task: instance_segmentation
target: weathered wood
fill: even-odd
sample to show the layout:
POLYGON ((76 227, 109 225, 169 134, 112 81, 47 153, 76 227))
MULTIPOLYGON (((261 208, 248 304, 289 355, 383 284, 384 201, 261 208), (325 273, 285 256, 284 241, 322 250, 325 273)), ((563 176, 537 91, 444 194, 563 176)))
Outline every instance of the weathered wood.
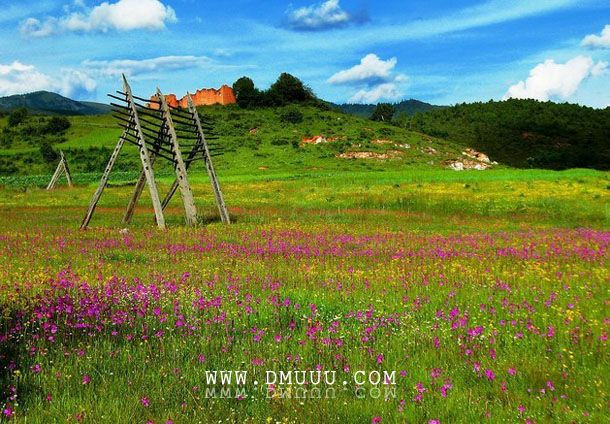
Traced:
POLYGON ((191 188, 188 179, 187 169, 183 160, 170 110, 164 96, 158 88, 157 91, 157 96, 161 104, 161 110, 168 133, 173 153, 174 153, 176 178, 181 194, 184 206, 186 218, 186 222, 188 226, 196 225, 197 221, 197 213, 191 188))
MULTIPOLYGON (((126 210, 122 219, 122 224, 129 224, 132 219, 138 202, 140 198, 146 183, 146 175, 142 169, 128 206, 126 210)), ((151 163, 153 166, 159 151, 159 146, 162 140, 164 129, 165 128, 161 128, 158 133, 157 138, 157 143, 154 144, 153 150, 150 154, 151 163)))
POLYGON ((187 93, 188 105, 189 110, 195 122, 200 140, 203 146, 203 156, 206 167, 219 211, 222 222, 226 224, 230 224, 230 218, 216 174, 213 165, 203 130, 198 112, 193 103, 190 93, 187 93))
POLYGON ((106 167, 96 191, 90 203, 86 214, 81 224, 80 229, 86 229, 88 226, 95 210, 98 202, 107 184, 110 173, 125 142, 127 130, 125 130, 121 136, 116 146, 106 167))
POLYGON ((62 151, 60 151, 60 160, 56 169, 46 189, 46 190, 50 190, 54 189, 62 174, 66 175, 67 182, 70 187, 74 186, 73 185, 72 180, 64 155, 62 151))
POLYGON ((73 187, 73 182, 69 168, 67 162, 63 153, 63 151, 60 151, 61 159, 63 163, 64 169, 64 170, 69 187, 73 187))
POLYGON ((123 77, 124 85, 124 90, 126 94, 129 106, 131 110, 137 138, 139 143, 139 149, 140 157, 145 175, 154 209, 157 226, 161 229, 165 229, 165 221, 154 176, 154 172, 152 166, 149 153, 146 145, 146 141, 140 124, 137 110, 132 96, 131 89, 124 75, 123 77))

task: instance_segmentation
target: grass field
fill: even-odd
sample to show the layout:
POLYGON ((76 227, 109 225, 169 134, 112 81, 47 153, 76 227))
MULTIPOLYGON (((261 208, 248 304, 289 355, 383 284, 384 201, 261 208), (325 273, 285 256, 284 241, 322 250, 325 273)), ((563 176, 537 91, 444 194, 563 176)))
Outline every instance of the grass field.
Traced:
MULTIPOLYGON (((218 170, 234 225, 219 224, 208 181, 201 172, 190 177, 202 220, 198 229, 185 229, 178 197, 169 206, 167 231, 156 231, 146 192, 133 224, 125 231, 119 222, 137 176, 118 172, 103 197, 89 231, 77 229, 95 185, 96 175, 76 174, 77 188, 48 192, 28 185, 44 185, 47 177, 5 180, 0 193, 1 244, 0 273, 0 343, 3 422, 176 422, 363 422, 604 422, 610 418, 608 334, 610 323, 610 203, 610 174, 588 170, 456 172, 422 167, 364 171, 351 161, 352 170, 256 169, 242 173, 219 162, 218 170), (321 384, 278 384, 267 371, 322 373, 321 384), (246 383, 213 384, 210 373, 222 370, 247 371, 246 383)), ((171 184, 170 174, 161 172, 161 192, 171 184)))

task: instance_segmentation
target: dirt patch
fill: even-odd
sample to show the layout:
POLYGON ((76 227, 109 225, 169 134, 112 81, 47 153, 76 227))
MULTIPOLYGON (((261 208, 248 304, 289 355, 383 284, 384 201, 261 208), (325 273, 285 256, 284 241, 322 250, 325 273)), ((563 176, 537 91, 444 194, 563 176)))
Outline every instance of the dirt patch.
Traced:
POLYGON ((365 151, 351 152, 347 152, 336 155, 336 157, 346 159, 378 159, 382 160, 393 159, 401 156, 402 152, 396 150, 392 150, 384 153, 370 152, 365 151))
POLYGON ((301 146, 303 146, 309 144, 315 145, 319 144, 335 142, 340 138, 336 137, 326 137, 322 135, 318 135, 320 136, 316 136, 308 138, 303 138, 301 141, 301 146))

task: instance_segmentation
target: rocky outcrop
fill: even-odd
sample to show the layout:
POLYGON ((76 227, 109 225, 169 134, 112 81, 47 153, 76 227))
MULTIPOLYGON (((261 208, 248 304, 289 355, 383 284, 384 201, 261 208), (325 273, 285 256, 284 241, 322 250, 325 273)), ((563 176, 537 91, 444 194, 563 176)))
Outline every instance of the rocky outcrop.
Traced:
MULTIPOLYGON (((204 89, 198 90, 191 95, 193 102, 195 106, 205 106, 218 104, 223 105, 236 104, 236 98, 232 88, 224 84, 220 89, 204 89)), ((186 95, 179 100, 175 94, 169 94, 164 97, 169 106, 173 107, 188 108, 188 99, 186 95)), ((159 105, 153 101, 155 101, 157 96, 152 96, 150 105, 148 106, 154 109, 158 109, 159 105)))
POLYGON ((318 135, 320 136, 316 136, 308 138, 303 138, 301 141, 301 146, 308 145, 306 144, 311 144, 315 145, 320 144, 334 142, 338 140, 338 137, 328 137, 328 138, 322 135, 318 135))

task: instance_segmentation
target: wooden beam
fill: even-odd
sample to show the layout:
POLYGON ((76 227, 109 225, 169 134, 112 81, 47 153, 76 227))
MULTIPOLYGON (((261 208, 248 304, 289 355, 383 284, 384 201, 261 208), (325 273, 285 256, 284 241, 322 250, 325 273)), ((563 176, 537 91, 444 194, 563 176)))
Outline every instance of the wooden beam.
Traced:
POLYGON ((73 182, 69 168, 67 162, 63 153, 63 151, 60 151, 61 159, 63 163, 64 170, 69 187, 73 187, 73 182))
POLYGON ((123 74, 124 90, 126 94, 128 103, 134 123, 136 135, 139 143, 139 153, 149 190, 154 209, 157 226, 161 229, 166 229, 165 221, 154 176, 152 165, 143 132, 140 123, 137 111, 130 87, 124 75, 123 74))
POLYGON ((175 129, 169 108, 164 96, 158 88, 157 90, 157 97, 160 103, 162 114, 167 128, 170 141, 175 160, 175 166, 176 178, 181 194, 184 206, 187 225, 192 226, 197 224, 197 213, 191 188, 188 179, 187 169, 183 160, 175 129))
POLYGON ((220 185, 215 172, 203 130, 198 112, 193 103, 190 93, 187 93, 188 105, 189 110, 194 119, 200 140, 203 146, 203 156, 206 167, 219 211, 222 222, 226 224, 230 224, 230 217, 226 206, 224 200, 220 185))
POLYGON ((125 138, 128 130, 125 130, 121 136, 116 146, 106 167, 96 191, 90 203, 87 211, 80 227, 81 230, 87 228, 93 215, 99 200, 107 184, 110 173, 125 142, 125 138))

